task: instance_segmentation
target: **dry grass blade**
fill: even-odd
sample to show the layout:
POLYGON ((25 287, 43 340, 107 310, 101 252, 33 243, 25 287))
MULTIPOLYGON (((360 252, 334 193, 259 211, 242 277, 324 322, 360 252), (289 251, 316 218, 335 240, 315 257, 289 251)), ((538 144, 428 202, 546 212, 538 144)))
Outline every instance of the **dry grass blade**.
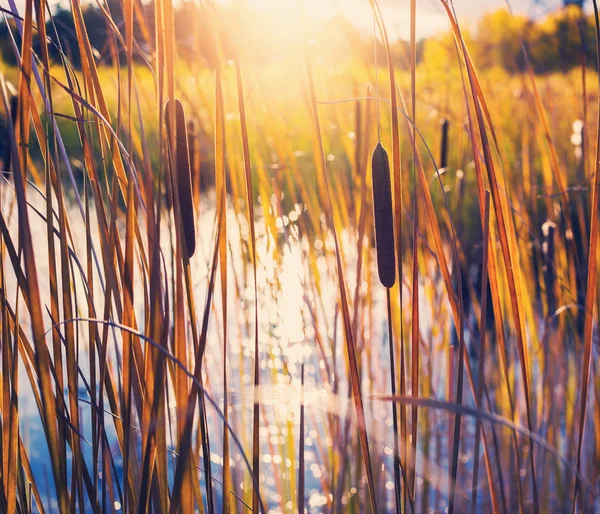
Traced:
POLYGON ((537 434, 530 431, 525 427, 497 414, 486 412, 476 408, 461 404, 429 398, 400 396, 393 397, 385 396, 378 396, 373 399, 384 401, 390 401, 400 403, 405 403, 409 405, 417 404, 422 408, 444 410, 448 412, 457 413, 497 425, 502 426, 531 438, 532 441, 559 461, 570 473, 579 478, 581 484, 585 484, 586 489, 594 499, 594 501, 598 501, 598 495, 594 490, 593 485, 581 475, 568 459, 567 459, 555 448, 550 445, 544 438, 537 434))
MULTIPOLYGON (((9 102, 10 106, 6 112, 10 112, 10 122, 14 128, 16 124, 18 111, 18 97, 11 94, 9 102)), ((5 146, 3 158, 2 160, 3 170, 6 174, 9 174, 11 170, 11 164, 13 148, 10 144, 6 144, 5 146)))
MULTIPOLYGON (((586 294, 585 307, 584 336, 583 342, 584 346, 580 392, 577 455, 577 471, 581 470, 584 435, 586 420, 588 393, 592 362, 593 317, 595 306, 595 298, 597 291, 598 258, 599 216, 600 186, 600 112, 598 118, 595 165, 591 185, 590 222, 590 233, 588 257, 586 294)), ((600 21, 598 11, 597 0, 593 0, 596 35, 597 62, 598 68, 598 83, 600 87, 600 21)), ((576 512, 577 498, 579 486, 579 478, 575 484, 572 512, 576 512)), ((597 102, 600 108, 600 92, 597 102)))
MULTIPOLYGON (((83 15, 81 0, 71 0, 72 11, 81 59, 83 74, 88 90, 94 92, 91 96, 95 101, 97 105, 97 110, 101 113, 103 118, 110 121, 111 117, 109 112, 94 56, 83 15)), ((118 146, 112 144, 112 135, 108 129, 109 125, 102 125, 100 131, 107 146, 112 149, 111 156, 123 195, 127 195, 124 188, 127 183, 127 179, 120 151, 118 146)))
POLYGON ((228 277, 227 260, 227 180, 225 158, 225 120, 220 66, 217 64, 215 76, 215 182, 217 206, 218 245, 221 294, 222 326, 223 336, 223 367, 222 371, 223 383, 223 410, 224 416, 222 456, 223 460, 223 503, 222 510, 223 514, 229 514, 231 505, 229 492, 231 488, 231 478, 229 444, 229 432, 227 426, 229 420, 227 362, 227 292, 228 277))
MULTIPOLYGON (((135 211, 133 201, 133 181, 128 187, 127 203, 128 202, 126 221, 125 257, 123 279, 123 323, 129 327, 132 323, 131 315, 134 305, 134 235, 135 211)), ((131 334, 127 333, 124 337, 123 346, 123 364, 122 377, 123 383, 121 404, 124 423, 124 438, 125 442, 123 464, 126 473, 128 473, 130 465, 129 458, 133 440, 131 436, 132 412, 132 397, 133 385, 132 381, 133 369, 133 358, 131 348, 131 334)), ((124 503, 128 505, 130 487, 126 480, 124 490, 124 503)))
POLYGON ((448 165, 448 147, 449 125, 449 121, 446 119, 444 119, 441 124, 441 132, 440 155, 440 161, 439 165, 442 170, 446 169, 448 165))
MULTIPOLYGON (((208 326, 216 280, 216 273, 218 265, 219 247, 219 232, 221 226, 217 225, 217 233, 212 254, 206 301, 203 312, 202 322, 195 359, 192 387, 190 391, 188 403, 188 411, 185 417, 185 424, 180 437, 178 454, 180 455, 175 471, 175 475, 172 490, 172 498, 169 512, 176 513, 180 507, 180 491, 184 484, 189 467, 189 459, 192 448, 192 430, 195 407, 195 402, 198 401, 199 409, 198 413, 200 426, 200 433, 206 482, 206 497, 208 512, 212 514, 214 510, 210 445, 205 406, 205 393, 202 380, 202 367, 204 354, 206 349, 208 326)), ((190 375, 185 368, 186 375, 190 375)))
MULTIPOLYGON (((411 391, 413 396, 418 396, 419 390, 420 332, 418 259, 419 259, 419 240, 418 236, 419 224, 419 183, 417 179, 416 163, 417 159, 416 134, 416 35, 416 0, 411 0, 410 5, 410 67, 411 89, 411 113, 412 170, 414 187, 413 192, 413 238, 411 290, 411 312, 412 316, 411 323, 411 391)), ((409 470, 409 493, 414 499, 417 465, 417 460, 418 406, 414 405, 411 410, 411 448, 409 470)))
MULTIPOLYGON (((485 194, 484 217, 483 247, 482 270, 481 297, 480 344, 478 359, 479 361, 478 373, 477 396, 476 402, 480 407, 482 403, 485 378, 485 347, 487 327, 487 301, 488 271, 489 233, 490 211, 490 193, 486 190, 485 194)), ((481 422, 478 418, 476 425, 473 462, 474 461, 472 486, 471 503, 471 514, 476 514, 477 508, 479 457, 481 430, 481 422)), ((497 508, 494 504, 494 512, 497 508)))
MULTIPOLYGON (((14 334, 11 345, 9 326, 9 316, 7 300, 2 293, 2 335, 4 343, 2 347, 2 364, 0 385, 2 396, 2 401, 0 405, 3 421, 0 425, 0 429, 2 433, 1 445, 3 449, 2 464, 2 493, 0 507, 9 514, 17 513, 17 498, 16 493, 17 489, 18 453, 18 428, 19 424, 18 397, 18 323, 14 323, 14 334)), ((2 290, 6 292, 6 287, 4 263, 4 258, 0 254, 0 266, 2 273, 2 290)), ((15 308, 18 313, 18 297, 15 308)))
MULTIPOLYGON (((250 233, 251 256, 253 277, 254 309, 254 393, 255 397, 253 402, 252 459, 253 479, 255 484, 260 484, 260 443, 259 439, 260 431, 260 422, 259 418, 260 408, 259 395, 260 389, 260 368, 258 326, 258 293, 256 243, 252 173, 250 162, 250 156, 245 106, 241 71, 239 61, 236 55, 235 61, 236 67, 236 80, 238 95, 238 104, 240 115, 241 132, 245 175, 246 196, 250 233)), ((259 491, 253 491, 252 504, 253 512, 258 512, 258 505, 259 491)))

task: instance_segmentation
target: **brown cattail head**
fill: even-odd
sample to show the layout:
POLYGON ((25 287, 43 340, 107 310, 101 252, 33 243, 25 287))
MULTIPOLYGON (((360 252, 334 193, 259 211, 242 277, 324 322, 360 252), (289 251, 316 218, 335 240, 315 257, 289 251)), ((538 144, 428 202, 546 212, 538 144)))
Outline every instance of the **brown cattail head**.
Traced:
POLYGON ((440 169, 445 169, 448 164, 448 137, 449 123, 447 119, 443 119, 441 123, 441 138, 440 161, 440 169))
POLYGON ((165 110, 165 117, 169 142, 170 157, 175 151, 174 159, 170 158, 168 164, 174 163, 175 168, 171 170, 172 191, 178 200, 175 204, 179 209, 183 231, 186 254, 189 259, 195 252, 195 229, 190 166, 188 144, 187 129, 183 107, 180 101, 176 99, 167 103, 165 110), (175 130, 173 138, 170 130, 175 130), (175 148, 170 147, 174 144, 175 148))
POLYGON ((378 143, 372 154, 372 175, 373 201, 378 272, 381 283, 387 288, 391 288, 395 282, 395 267, 393 209, 390 176, 390 168, 388 155, 382 144, 378 143))

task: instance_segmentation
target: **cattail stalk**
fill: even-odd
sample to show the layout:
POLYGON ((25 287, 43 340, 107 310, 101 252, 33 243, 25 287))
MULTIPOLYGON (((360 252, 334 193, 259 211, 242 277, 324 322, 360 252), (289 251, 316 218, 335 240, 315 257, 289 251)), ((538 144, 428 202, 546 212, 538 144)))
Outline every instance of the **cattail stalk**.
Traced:
MULTIPOLYGON (((397 404, 394 400, 392 403, 393 429, 393 440, 394 486, 396 513, 399 514, 402 512, 402 489, 401 480, 402 472, 399 447, 399 435, 398 419, 397 404)), ((396 385, 395 358, 393 332, 391 306, 390 288, 386 288, 387 317, 388 321, 388 337, 390 360, 391 396, 395 397, 397 393, 396 385)))
MULTIPOLYGON (((557 308, 555 289, 556 278, 555 267, 555 246, 554 237, 556 226, 552 221, 548 220, 543 224, 542 229, 544 238, 542 247, 543 253, 543 272, 546 291, 547 305, 547 311, 546 316, 549 321, 551 318, 556 319, 554 315, 557 308)), ((554 326, 555 322, 551 321, 549 325, 554 326)))
POLYGON ((443 119, 441 123, 441 138, 440 157, 440 161, 439 166, 442 170, 448 167, 448 141, 449 123, 447 119, 443 119))
POLYGON ((304 455, 305 451, 305 408, 304 404, 305 400, 305 383, 304 362, 301 366, 301 389, 300 412, 299 448, 299 463, 298 478, 297 501, 297 509, 299 514, 304 514, 305 510, 305 459, 304 455))
MULTIPOLYGON (((379 141, 372 155, 372 174, 373 202, 378 272, 380 281, 386 289, 386 295, 388 326, 388 337, 390 356, 391 395, 396 396, 395 356, 394 351, 390 290, 394 285, 396 280, 395 267, 395 252, 392 195, 391 191, 390 170, 388 154, 379 141)), ((401 466, 399 454, 398 421, 397 404, 392 402, 394 449, 394 476, 396 508, 396 512, 400 514, 402 505, 401 466)))
MULTIPOLYGON (((487 327, 487 299, 488 277, 489 244, 490 218, 490 192, 486 190, 485 195, 484 220, 484 230, 482 270, 481 306, 480 325, 480 341, 477 392, 477 406, 481 408, 483 398, 484 384, 485 347, 487 327)), ((481 419, 477 418, 476 424, 474 448, 472 489, 471 494, 471 514, 475 514, 477 510, 478 478, 480 446, 482 426, 481 419)))

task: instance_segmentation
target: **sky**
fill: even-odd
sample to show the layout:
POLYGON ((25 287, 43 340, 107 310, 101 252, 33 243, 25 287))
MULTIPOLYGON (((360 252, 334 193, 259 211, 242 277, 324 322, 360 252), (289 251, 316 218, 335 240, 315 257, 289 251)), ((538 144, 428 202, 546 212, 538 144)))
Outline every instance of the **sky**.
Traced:
MULTIPOLYGON (((340 15, 362 30, 368 31, 372 30, 373 18, 369 0, 301 0, 307 13, 318 13, 317 16, 324 19, 340 15)), ((410 35, 410 0, 378 0, 391 39, 408 39, 410 35)), ((417 37, 422 38, 449 29, 446 13, 439 0, 417 0, 417 37)), ((453 0, 460 22, 476 22, 483 14, 506 6, 506 0, 453 0)), ((516 13, 526 14, 533 17, 540 16, 562 4, 562 0, 509 0, 512 9, 516 13)), ((296 9, 299 0, 238 0, 258 8, 281 11, 282 15, 296 9)), ((228 0, 235 3, 235 0, 228 0)))
MULTIPOLYGON (((368 0, 216 0, 225 3, 244 2, 259 9, 266 9, 271 13, 275 12, 283 18, 296 15, 298 3, 303 2, 305 11, 312 14, 318 21, 341 15, 362 31, 372 30, 373 17, 368 0)), ((427 37, 449 28, 446 15, 439 0, 417 0, 417 38, 427 37)), ((409 18, 410 0, 378 0, 382 11, 389 35, 392 40, 400 38, 408 39, 410 33, 409 18)), ((506 5, 506 0, 453 0, 460 22, 474 23, 485 13, 506 5)), ((510 0, 512 8, 516 12, 536 17, 540 16, 561 4, 563 0, 510 0)), ((22 13, 25 0, 16 0, 17 7, 22 13)), ((0 0, 0 5, 8 9, 8 0, 0 0)), ((60 2, 64 3, 70 0, 50 0, 51 3, 60 2)))

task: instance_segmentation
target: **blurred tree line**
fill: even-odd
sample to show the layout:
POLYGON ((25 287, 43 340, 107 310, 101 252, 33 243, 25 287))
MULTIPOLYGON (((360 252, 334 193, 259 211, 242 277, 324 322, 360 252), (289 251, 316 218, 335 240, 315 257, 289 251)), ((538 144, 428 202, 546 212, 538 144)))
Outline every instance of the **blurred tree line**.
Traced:
MULTIPOLYGON (((287 26, 277 27, 282 20, 266 12, 253 9, 242 2, 229 7, 223 6, 220 11, 228 36, 220 39, 220 50, 226 59, 230 57, 231 37, 237 37, 239 43, 259 67, 274 59, 287 58, 282 49, 289 46, 290 35, 287 26)), ((196 2, 184 1, 175 6, 173 23, 178 55, 191 63, 210 65, 214 58, 214 16, 210 9, 199 7, 196 2)), ((125 37, 125 26, 121 0, 106 0, 101 7, 88 3, 81 7, 89 38, 99 63, 112 64, 125 57, 122 41, 125 37)), ((340 17, 322 22, 311 28, 311 43, 319 48, 319 56, 332 64, 355 61, 358 55, 366 63, 371 63, 373 56, 372 38, 364 38, 357 29, 347 21, 340 17)), ((50 55, 55 62, 60 61, 62 52, 76 69, 80 66, 79 50, 72 12, 59 5, 46 24, 50 55)), ((137 46, 134 50, 134 57, 139 61, 151 58, 151 53, 155 47, 154 1, 135 0, 134 29, 137 46)), ((13 48, 8 34, 9 28, 19 47, 20 40, 14 19, 9 17, 9 23, 0 23, 0 55, 5 64, 16 64, 13 48)), ((391 48, 392 59, 400 67, 404 66, 409 46, 406 41, 396 41, 391 48)), ((378 51, 382 65, 385 61, 385 47, 379 42, 378 51)), ((420 61, 424 41, 420 41, 416 50, 420 61)), ((34 49, 39 49, 38 33, 34 31, 34 49)))
POLYGON ((478 31, 478 48, 480 66, 499 65, 510 71, 521 71, 525 69, 525 62, 520 46, 520 34, 535 71, 539 72, 560 71, 579 65, 583 56, 588 64, 594 65, 596 47, 595 38, 595 22, 592 14, 588 15, 577 5, 570 5, 536 23, 522 16, 511 17, 507 11, 500 10, 486 16, 481 20, 478 31))
MULTIPOLYGON (((577 5, 570 5, 536 21, 520 15, 511 15, 505 8, 484 15, 479 21, 474 32, 462 30, 468 48, 480 68, 500 67, 511 73, 523 72, 526 68, 526 60, 522 50, 522 45, 526 49, 530 64, 536 73, 545 73, 568 70, 576 66, 580 66, 584 57, 587 66, 594 66, 596 47, 595 25, 593 14, 588 14, 577 5)), ((423 59, 430 67, 442 67, 457 60, 452 33, 448 32, 428 40, 425 44, 423 59)))
MULTIPOLYGON (((103 62, 112 63, 115 56, 113 51, 115 41, 107 20, 110 15, 122 34, 124 34, 124 20, 120 0, 109 0, 104 10, 96 6, 86 5, 83 9, 83 16, 90 42, 99 61, 103 62)), ((50 58, 56 62, 60 62, 62 52, 75 68, 79 68, 81 63, 74 20, 70 10, 58 5, 51 17, 46 23, 46 29, 49 42, 48 47, 50 58)), ((16 61, 11 41, 9 35, 9 29, 20 48, 20 40, 14 19, 9 17, 8 27, 4 22, 0 27, 0 55, 5 63, 15 65, 16 61)), ((40 44, 38 31, 34 30, 33 41, 34 50, 39 54, 40 44)), ((141 38, 140 26, 137 22, 135 29, 137 38, 141 38)))
MULTIPOLYGON (((462 30, 467 44, 480 68, 500 67, 513 74, 525 70, 525 60, 521 46, 521 41, 525 47, 534 70, 539 73, 562 71, 580 65, 583 56, 589 66, 595 62, 595 31, 593 17, 574 4, 535 21, 501 9, 483 16, 474 31, 462 30)), ((174 10, 174 31, 179 55, 191 63, 210 65, 214 60, 213 12, 199 8, 195 3, 183 1, 174 10)), ((240 12, 238 4, 237 11, 223 11, 228 33, 235 35, 243 34, 243 44, 258 66, 281 57, 281 48, 287 35, 285 31, 264 30, 277 21, 268 19, 268 15, 251 10, 240 12)), ((353 25, 340 17, 322 23, 314 32, 313 44, 317 45, 320 57, 333 65, 358 60, 369 64, 373 59, 372 37, 362 35, 353 25)), ((100 63, 113 64, 125 56, 118 33, 124 38, 124 21, 121 0, 107 0, 102 8, 88 3, 82 10, 90 41, 100 63)), ((52 40, 49 49, 52 58, 58 62, 63 52, 75 68, 81 65, 73 17, 70 10, 58 7, 46 24, 48 37, 52 40)), ((430 67, 443 68, 454 62, 456 56, 452 34, 448 32, 418 42, 416 59, 430 67)), ((134 54, 138 60, 151 59, 151 53, 154 48, 154 2, 146 3, 135 0, 135 30, 137 45, 134 54)), ((15 64, 15 58, 8 32, 9 26, 19 46, 19 39, 14 20, 10 19, 8 26, 4 23, 0 25, 0 55, 5 63, 15 64)), ((406 41, 399 40, 392 44, 391 55, 397 69, 407 69, 409 47, 406 41)), ((380 41, 377 51, 382 65, 385 61, 385 49, 380 41)), ((228 57, 230 40, 222 39, 221 44, 222 52, 228 57)), ((40 47, 37 38, 33 45, 40 47)))

